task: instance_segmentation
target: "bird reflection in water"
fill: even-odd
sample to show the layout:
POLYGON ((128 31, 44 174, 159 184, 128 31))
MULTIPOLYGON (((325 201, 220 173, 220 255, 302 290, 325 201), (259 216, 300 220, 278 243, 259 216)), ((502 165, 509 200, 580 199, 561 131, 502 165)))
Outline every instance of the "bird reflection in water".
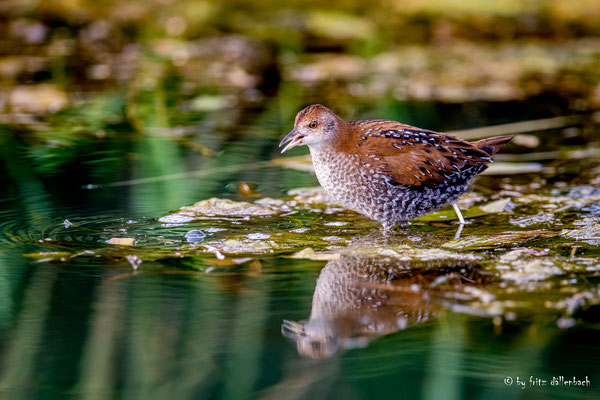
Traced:
POLYGON ((332 357, 337 351, 367 346, 373 339, 434 319, 439 308, 458 301, 457 291, 465 285, 482 286, 484 278, 478 274, 478 269, 463 262, 443 260, 424 263, 404 262, 349 256, 343 256, 338 260, 329 261, 322 270, 316 284, 312 302, 312 309, 308 320, 296 322, 285 320, 282 325, 282 335, 296 343, 299 355, 320 359, 332 357))

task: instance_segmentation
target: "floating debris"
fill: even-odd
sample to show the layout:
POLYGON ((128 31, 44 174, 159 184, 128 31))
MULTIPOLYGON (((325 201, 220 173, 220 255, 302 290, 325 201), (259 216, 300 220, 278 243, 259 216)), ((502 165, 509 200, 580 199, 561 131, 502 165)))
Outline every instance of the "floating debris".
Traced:
POLYGON ((339 241, 343 241, 344 239, 340 237, 336 236, 328 236, 320 238, 325 241, 332 241, 336 242, 339 241))
POLYGON ((267 239, 271 237, 271 235, 270 234, 260 233, 252 233, 245 236, 249 238, 249 239, 258 240, 263 239, 267 239))
POLYGON ((238 185, 238 189, 239 193, 245 196, 252 197, 259 197, 260 195, 261 194, 257 192, 258 185, 252 183, 240 182, 238 185))
POLYGON ((292 258, 315 260, 321 261, 338 260, 340 259, 340 253, 320 252, 316 252, 311 248, 306 248, 290 256, 292 258))
POLYGON ((224 260, 225 258, 225 256, 221 253, 222 249, 214 246, 209 245, 205 245, 206 251, 215 255, 218 260, 224 260))
POLYGON ((298 228, 290 230, 290 232, 297 233, 302 233, 306 232, 310 230, 310 228, 298 228))
POLYGON ((206 228, 203 230, 209 233, 215 233, 225 231, 228 229, 223 228, 209 227, 211 228, 206 228))
POLYGON ((136 240, 132 238, 112 238, 107 241, 107 243, 112 245, 127 246, 135 246, 136 242, 136 240))
POLYGON ((67 219, 65 219, 63 223, 64 228, 67 229, 72 226, 72 223, 67 219))
POLYGON ((288 247, 271 240, 234 239, 223 239, 210 242, 205 244, 208 252, 214 252, 214 249, 218 249, 220 252, 228 254, 259 254, 272 253, 276 250, 280 250, 288 248, 288 247))
POLYGON ((73 253, 67 252, 39 252, 37 253, 26 253, 21 255, 24 257, 34 259, 39 262, 58 261, 65 261, 73 257, 73 253))
POLYGON ((589 241, 590 240, 596 241, 600 241, 600 224, 595 224, 589 225, 584 227, 570 230, 568 229, 562 230, 559 235, 566 238, 572 238, 572 239, 589 241))
POLYGON ((126 258, 130 265, 132 266, 133 270, 137 270, 142 261, 143 260, 136 255, 127 255, 126 258))

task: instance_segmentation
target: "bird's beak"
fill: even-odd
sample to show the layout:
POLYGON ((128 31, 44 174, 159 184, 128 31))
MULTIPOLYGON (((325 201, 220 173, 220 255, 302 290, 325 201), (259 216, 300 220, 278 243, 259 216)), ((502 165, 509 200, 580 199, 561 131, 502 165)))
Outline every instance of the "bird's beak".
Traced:
POLYGON ((281 152, 282 154, 292 148, 302 144, 302 140, 305 136, 301 134, 294 128, 289 134, 285 136, 281 142, 280 141, 279 147, 283 146, 286 142, 290 141, 290 142, 286 147, 285 146, 281 152))

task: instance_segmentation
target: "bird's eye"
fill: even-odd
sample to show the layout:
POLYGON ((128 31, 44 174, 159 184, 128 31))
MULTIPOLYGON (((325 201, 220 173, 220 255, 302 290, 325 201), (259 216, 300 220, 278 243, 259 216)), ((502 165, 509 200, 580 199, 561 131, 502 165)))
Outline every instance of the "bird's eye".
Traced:
POLYGON ((314 129, 317 127, 318 123, 316 121, 313 121, 309 124, 309 128, 314 129))

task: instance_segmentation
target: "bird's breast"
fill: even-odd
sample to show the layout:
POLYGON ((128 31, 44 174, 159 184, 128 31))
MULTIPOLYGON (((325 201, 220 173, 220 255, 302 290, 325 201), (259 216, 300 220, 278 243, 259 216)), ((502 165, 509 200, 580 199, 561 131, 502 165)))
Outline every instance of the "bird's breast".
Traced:
POLYGON ((342 205, 360 212, 366 212, 362 209, 369 206, 375 197, 382 193, 387 185, 387 177, 377 172, 374 165, 362 162, 358 155, 344 153, 335 151, 321 150, 316 151, 311 148, 311 155, 314 168, 317 178, 323 189, 327 192, 331 199, 342 205))

